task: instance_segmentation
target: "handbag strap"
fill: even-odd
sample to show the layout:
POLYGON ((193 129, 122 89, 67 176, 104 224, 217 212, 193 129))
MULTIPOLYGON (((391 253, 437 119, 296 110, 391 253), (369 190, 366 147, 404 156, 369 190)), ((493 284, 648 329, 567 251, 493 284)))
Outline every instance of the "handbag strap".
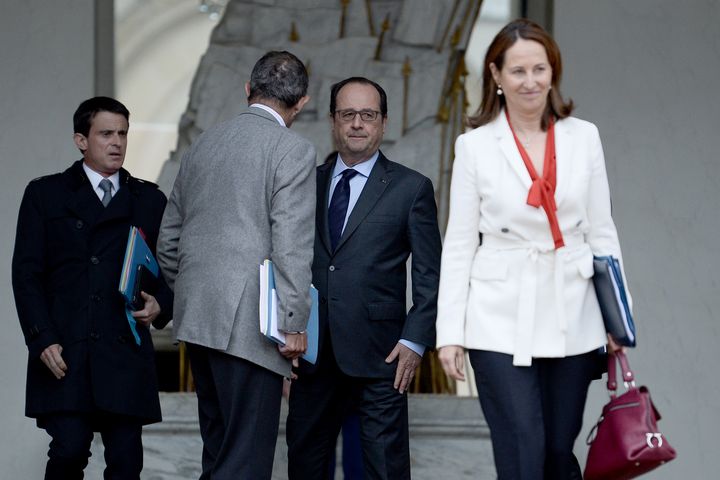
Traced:
POLYGON ((622 350, 613 353, 609 351, 608 358, 608 377, 607 388, 610 392, 610 395, 613 396, 617 390, 617 379, 616 366, 619 361, 620 364, 623 381, 626 389, 629 385, 635 387, 634 375, 629 366, 628 358, 622 350))

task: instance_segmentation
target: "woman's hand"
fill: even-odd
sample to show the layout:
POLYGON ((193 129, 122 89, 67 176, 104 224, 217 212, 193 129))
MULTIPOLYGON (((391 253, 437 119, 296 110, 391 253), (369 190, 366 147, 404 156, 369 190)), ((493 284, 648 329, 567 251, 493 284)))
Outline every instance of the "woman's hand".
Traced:
POLYGON ((619 345, 614 339, 611 334, 607 333, 608 345, 608 351, 611 353, 615 353, 619 351, 622 351, 622 353, 626 353, 626 347, 619 345))
POLYGON ((445 373, 453 379, 461 381, 465 381, 464 370, 464 355, 465 351, 463 347, 455 345, 441 347, 438 351, 438 355, 445 373))

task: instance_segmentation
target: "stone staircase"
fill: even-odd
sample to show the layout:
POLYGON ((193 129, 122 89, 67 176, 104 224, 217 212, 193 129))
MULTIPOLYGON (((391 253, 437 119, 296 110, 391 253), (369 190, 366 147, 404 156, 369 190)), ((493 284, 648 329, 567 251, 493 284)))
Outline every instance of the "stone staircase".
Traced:
MULTIPOLYGON (((433 480, 490 479, 495 477, 488 429, 482 417, 477 398, 421 394, 409 396, 409 419, 412 478, 416 480, 433 480)), ((197 479, 201 473, 200 460, 202 445, 198 427, 196 394, 164 393, 160 395, 164 419, 162 423, 146 427, 143 434, 144 452, 144 468, 141 480, 174 480, 197 479)), ((280 431, 276 445, 273 480, 287 480, 285 430, 285 418, 287 414, 287 404, 283 402, 281 414, 280 431)), ((93 444, 93 455, 88 466, 86 478, 101 478, 104 465, 101 440, 97 434, 93 444)), ((342 467, 338 464, 336 479, 342 480, 342 467)), ((342 455, 337 455, 339 463, 342 455)))

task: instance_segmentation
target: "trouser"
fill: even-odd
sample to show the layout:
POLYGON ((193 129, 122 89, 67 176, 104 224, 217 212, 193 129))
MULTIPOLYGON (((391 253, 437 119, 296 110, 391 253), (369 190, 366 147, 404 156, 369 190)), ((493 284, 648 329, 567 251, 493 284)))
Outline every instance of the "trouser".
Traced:
POLYGON ((187 347, 197 394, 200 428, 203 443, 201 480, 262 480, 271 478, 275 448, 277 439, 282 391, 282 376, 243 359, 201 346, 187 343, 187 347))
POLYGON ((471 349, 469 356, 475 375, 481 407, 490 430, 496 468, 499 480, 582 480, 581 470, 573 451, 573 446, 582 426, 583 413, 589 384, 598 371, 599 355, 595 352, 562 358, 535 358, 529 367, 512 366, 512 355, 471 349))
POLYGON ((393 379, 378 379, 351 377, 346 375, 338 368, 328 336, 322 350, 316 372, 309 374, 302 374, 292 384, 289 400, 289 412, 287 421, 288 471, 290 480, 324 480, 328 478, 330 464, 341 426, 349 411, 355 406, 360 422, 360 439, 362 447, 365 478, 376 480, 401 480, 410 479, 410 470, 407 395, 398 393, 393 387, 393 379))
POLYGON ((46 430, 52 439, 49 446, 48 459, 45 475, 46 480, 78 480, 84 478, 84 469, 88 463, 93 432, 98 431, 103 441, 106 466, 103 477, 107 480, 138 480, 143 466, 143 450, 141 438, 142 426, 141 422, 133 417, 98 412, 94 413, 64 412, 45 415, 38 420, 38 425, 46 430))
MULTIPOLYGON (((365 477, 363 465, 363 457, 362 446, 360 438, 360 419, 355 408, 345 416, 342 426, 342 468, 344 480, 364 480, 365 477)), ((336 462, 336 458, 333 452, 328 470, 328 475, 330 480, 335 480, 336 462)))

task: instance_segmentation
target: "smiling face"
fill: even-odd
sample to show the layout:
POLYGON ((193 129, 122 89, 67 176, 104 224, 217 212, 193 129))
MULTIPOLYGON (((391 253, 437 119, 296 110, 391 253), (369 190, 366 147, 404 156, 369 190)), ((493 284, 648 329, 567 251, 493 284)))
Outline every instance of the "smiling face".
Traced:
POLYGON ((74 141, 76 145, 83 153, 85 163, 88 167, 106 177, 115 173, 123 166, 127 143, 127 134, 129 126, 127 119, 123 115, 100 110, 92 119, 89 132, 87 137, 80 133, 74 133, 74 141))
POLYGON ((502 69, 498 70, 495 64, 489 65, 496 83, 501 85, 505 99, 507 107, 511 115, 515 112, 525 115, 543 115, 548 99, 548 94, 552 85, 552 71, 544 45, 534 41, 520 38, 505 52, 502 69))
POLYGON ((384 135, 386 120, 380 113, 380 93, 371 85, 359 83, 348 83, 339 90, 336 98, 335 113, 331 118, 333 138, 337 149, 344 162, 349 166, 357 164, 369 159, 378 149, 384 135), (349 121, 345 121, 339 113, 353 110, 357 112, 366 111, 377 112, 375 120, 362 121, 361 114, 357 114, 349 121))

